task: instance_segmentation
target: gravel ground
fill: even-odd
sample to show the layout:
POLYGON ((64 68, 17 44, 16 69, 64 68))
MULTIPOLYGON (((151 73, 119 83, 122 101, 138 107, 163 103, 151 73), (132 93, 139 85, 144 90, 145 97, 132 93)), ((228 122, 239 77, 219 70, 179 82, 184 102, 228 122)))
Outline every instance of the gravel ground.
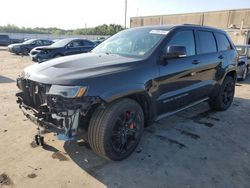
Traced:
POLYGON ((46 147, 38 147, 32 142, 36 131, 36 126, 24 117, 16 102, 15 94, 17 90, 15 80, 22 69, 32 63, 29 57, 23 57, 10 54, 4 48, 0 48, 0 105, 0 187, 34 187, 38 188, 51 187, 130 187, 185 188, 209 188, 213 187, 232 188, 250 188, 250 79, 237 83, 235 100, 230 108, 224 112, 216 112, 210 111, 206 102, 179 113, 169 118, 160 121, 145 129, 141 143, 131 157, 121 162, 111 162, 96 156, 82 140, 68 142, 58 141, 52 132, 45 135, 46 147))

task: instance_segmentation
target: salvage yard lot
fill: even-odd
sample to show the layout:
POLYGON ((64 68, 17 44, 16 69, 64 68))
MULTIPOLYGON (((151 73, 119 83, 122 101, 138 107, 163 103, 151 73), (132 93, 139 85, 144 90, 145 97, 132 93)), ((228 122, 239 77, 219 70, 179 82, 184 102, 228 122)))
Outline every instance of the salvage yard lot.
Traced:
POLYGON ((209 110, 208 105, 204 103, 186 110, 166 119, 157 122, 153 125, 145 129, 143 137, 136 151, 126 160, 119 162, 111 162, 95 155, 81 139, 69 142, 58 141, 53 133, 46 133, 45 138, 46 145, 44 148, 35 146, 32 141, 36 131, 36 126, 24 117, 16 102, 15 94, 17 90, 15 79, 24 67, 33 64, 29 58, 10 54, 2 47, 0 53, 0 101, 1 105, 0 112, 0 187, 64 187, 157 187, 162 188, 167 187, 171 188, 188 187, 223 187, 227 188, 236 187, 249 187, 250 182, 250 79, 237 83, 235 100, 230 108, 224 112, 214 112, 209 110))

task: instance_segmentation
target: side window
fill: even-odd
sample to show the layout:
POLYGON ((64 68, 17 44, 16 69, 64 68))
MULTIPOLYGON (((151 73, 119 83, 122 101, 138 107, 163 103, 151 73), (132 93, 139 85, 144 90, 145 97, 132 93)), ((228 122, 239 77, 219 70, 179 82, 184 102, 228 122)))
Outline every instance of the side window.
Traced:
POLYGON ((50 45, 51 43, 51 41, 48 41, 44 40, 43 43, 45 45, 50 45))
POLYGON ((247 47, 247 58, 250 59, 250 47, 247 47))
POLYGON ((168 44, 167 46, 185 46, 186 48, 187 56, 190 56, 195 55, 195 48, 194 35, 192 30, 184 30, 186 31, 181 31, 175 34, 168 44))
POLYGON ((201 54, 217 52, 216 42, 214 36, 212 32, 206 31, 199 31, 197 32, 198 34, 200 46, 199 50, 198 48, 198 53, 201 54))
POLYGON ((43 45, 42 41, 41 40, 37 40, 36 43, 36 45, 43 45))
POLYGON ((82 46, 82 45, 81 41, 74 41, 70 43, 69 46, 69 47, 73 48, 82 46))
POLYGON ((220 33, 215 33, 216 41, 217 39, 218 50, 220 51, 224 51, 232 49, 231 45, 229 41, 225 35, 220 33))
POLYGON ((93 46, 94 44, 92 42, 88 41, 83 41, 84 46, 93 46))

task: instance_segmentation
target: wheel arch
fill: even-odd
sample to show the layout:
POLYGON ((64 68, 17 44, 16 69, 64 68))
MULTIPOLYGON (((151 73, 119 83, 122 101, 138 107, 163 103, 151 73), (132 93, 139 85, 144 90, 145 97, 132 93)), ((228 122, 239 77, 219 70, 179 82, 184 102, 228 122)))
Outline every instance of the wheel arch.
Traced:
POLYGON ((223 80, 228 76, 232 77, 236 82, 237 78, 237 74, 236 70, 230 70, 232 71, 228 71, 225 75, 224 79, 223 80))
POLYGON ((104 97, 104 96, 101 97, 103 100, 104 101, 108 104, 113 102, 124 98, 128 98, 133 100, 137 102, 141 107, 143 111, 144 115, 145 125, 151 124, 155 116, 154 111, 154 105, 150 96, 148 93, 148 92, 141 88, 137 88, 136 90, 131 90, 128 92, 117 93, 114 95, 104 97))
POLYGON ((62 56, 64 56, 64 54, 60 52, 58 52, 54 54, 53 57, 54 58, 59 55, 62 56))

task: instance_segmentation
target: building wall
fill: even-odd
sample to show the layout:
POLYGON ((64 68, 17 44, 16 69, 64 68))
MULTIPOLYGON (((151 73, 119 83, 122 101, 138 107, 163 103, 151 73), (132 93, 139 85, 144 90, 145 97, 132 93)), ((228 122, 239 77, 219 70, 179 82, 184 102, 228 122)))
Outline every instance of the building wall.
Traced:
POLYGON ((230 30, 226 30, 227 34, 229 35, 231 39, 234 43, 234 44, 239 45, 246 44, 250 44, 249 41, 250 43, 250 30, 248 29, 238 30, 240 29, 236 30, 238 29, 234 29, 230 30))
POLYGON ((135 27, 147 25, 171 24, 185 24, 183 23, 192 24, 196 24, 210 26, 219 28, 224 29, 226 29, 232 24, 236 25, 236 27, 240 28, 243 21, 244 28, 250 28, 250 9, 240 9, 238 10, 232 10, 218 11, 208 12, 192 13, 182 14, 164 15, 150 16, 134 17, 130 18, 130 27, 135 27))

